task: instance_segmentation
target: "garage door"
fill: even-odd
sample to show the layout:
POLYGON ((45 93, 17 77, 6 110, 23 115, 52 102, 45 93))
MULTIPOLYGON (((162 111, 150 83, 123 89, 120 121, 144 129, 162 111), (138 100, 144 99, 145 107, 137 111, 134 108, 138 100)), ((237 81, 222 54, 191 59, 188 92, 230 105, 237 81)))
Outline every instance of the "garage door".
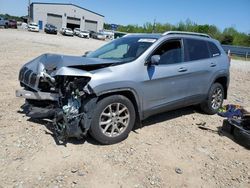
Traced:
POLYGON ((81 26, 80 25, 80 19, 78 18, 71 17, 67 17, 67 24, 72 24, 81 26))
POLYGON ((97 22, 96 21, 86 20, 85 21, 85 30, 96 31, 97 31, 97 22))
POLYGON ((73 30, 76 28, 80 28, 80 24, 81 20, 78 18, 71 17, 67 17, 67 28, 71 28, 73 30))
POLYGON ((48 13, 47 16, 47 23, 50 24, 51 24, 57 27, 58 30, 62 28, 62 16, 61 15, 51 14, 48 13))

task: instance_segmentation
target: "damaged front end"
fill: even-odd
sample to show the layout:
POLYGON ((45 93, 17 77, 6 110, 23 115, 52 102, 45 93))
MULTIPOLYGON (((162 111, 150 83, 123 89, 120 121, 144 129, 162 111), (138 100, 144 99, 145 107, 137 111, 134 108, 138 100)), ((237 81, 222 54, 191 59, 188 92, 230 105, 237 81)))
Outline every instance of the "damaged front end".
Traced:
POLYGON ((16 91, 16 96, 21 97, 26 99, 23 109, 27 116, 36 119, 50 119, 53 121, 54 133, 59 142, 66 142, 68 138, 73 137, 80 139, 86 135, 90 127, 93 112, 96 104, 97 98, 89 84, 92 75, 86 71, 68 67, 47 66, 40 62, 35 66, 31 63, 26 64, 21 70, 19 74, 19 80, 23 89, 16 91))
POLYGON ((91 79, 89 78, 65 77, 63 82, 60 82, 64 84, 59 87, 61 96, 59 102, 58 108, 55 109, 55 114, 53 119, 53 123, 55 131, 56 136, 59 141, 66 142, 68 138, 73 137, 80 139, 86 135, 88 130, 90 126, 93 110, 95 106, 97 98, 96 97, 87 83, 91 79))

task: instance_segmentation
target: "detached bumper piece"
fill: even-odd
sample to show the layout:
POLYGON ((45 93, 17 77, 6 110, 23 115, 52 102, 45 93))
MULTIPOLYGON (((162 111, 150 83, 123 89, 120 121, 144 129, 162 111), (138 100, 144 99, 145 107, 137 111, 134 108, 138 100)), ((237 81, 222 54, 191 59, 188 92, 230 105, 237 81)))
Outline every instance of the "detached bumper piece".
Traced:
POLYGON ((38 119, 43 119, 45 118, 49 119, 53 119, 55 115, 56 111, 55 109, 51 108, 47 108, 35 107, 27 103, 25 104, 21 107, 23 109, 23 113, 27 114, 25 115, 31 118, 38 119))
POLYGON ((233 119, 227 119, 223 121, 223 123, 222 130, 234 136, 235 141, 241 145, 248 149, 250 149, 250 118, 248 119, 235 119, 231 118, 233 119))
POLYGON ((59 97, 59 95, 55 93, 54 95, 54 93, 40 92, 35 92, 24 90, 16 90, 16 97, 19 97, 27 99, 39 100, 43 100, 58 101, 59 97))

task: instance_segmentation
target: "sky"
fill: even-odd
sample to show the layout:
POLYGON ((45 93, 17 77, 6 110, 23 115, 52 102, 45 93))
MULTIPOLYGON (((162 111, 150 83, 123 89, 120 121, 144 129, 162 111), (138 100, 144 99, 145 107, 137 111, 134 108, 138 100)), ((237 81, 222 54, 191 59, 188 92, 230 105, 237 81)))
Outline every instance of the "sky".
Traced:
MULTIPOLYGON (((128 24, 135 24, 142 25, 147 22, 152 22, 156 19, 156 22, 165 23, 176 24, 181 21, 185 21, 188 19, 198 24, 207 24, 216 25, 222 32, 225 27, 233 27, 241 32, 250 33, 250 0, 125 0, 52 0, 31 0, 31 2, 69 3, 71 3, 91 10, 105 16, 105 22, 107 23, 127 25, 128 24)), ((7 13, 11 15, 22 16, 27 14, 27 10, 28 0, 0 0, 0 13, 7 13)))

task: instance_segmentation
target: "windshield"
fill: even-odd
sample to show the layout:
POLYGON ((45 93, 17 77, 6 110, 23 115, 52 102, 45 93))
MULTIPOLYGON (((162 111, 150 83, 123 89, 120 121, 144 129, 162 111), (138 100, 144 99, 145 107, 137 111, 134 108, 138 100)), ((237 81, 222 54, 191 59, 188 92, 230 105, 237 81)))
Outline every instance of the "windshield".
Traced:
POLYGON ((132 36, 134 37, 125 37, 117 39, 107 44, 93 52, 87 54, 87 57, 94 58, 108 59, 119 60, 119 62, 131 61, 137 58, 151 46, 157 39, 155 38, 146 38, 136 37, 132 36))

